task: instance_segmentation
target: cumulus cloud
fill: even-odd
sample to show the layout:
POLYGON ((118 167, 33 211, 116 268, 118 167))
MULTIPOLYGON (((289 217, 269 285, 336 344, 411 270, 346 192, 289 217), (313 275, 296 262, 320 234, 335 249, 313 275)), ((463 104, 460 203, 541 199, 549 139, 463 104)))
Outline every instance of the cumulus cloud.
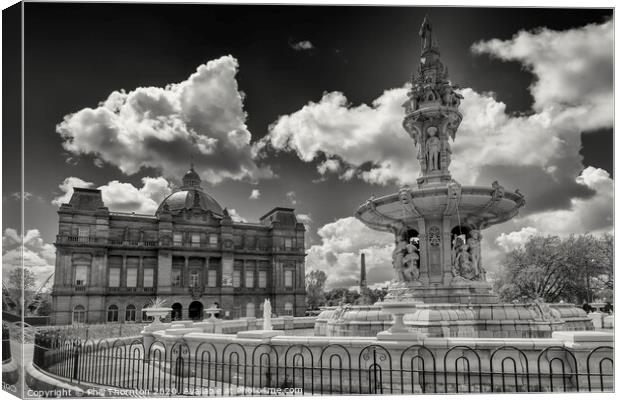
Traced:
POLYGON ((382 282, 393 279, 393 271, 391 263, 391 257, 394 239, 392 234, 372 230, 353 217, 339 219, 320 228, 317 232, 321 243, 312 246, 307 250, 306 265, 306 270, 322 270, 326 272, 327 276, 326 286, 328 289, 338 287, 349 287, 359 283, 360 273, 360 254, 365 252, 366 256, 367 279, 369 283, 382 282))
POLYGON ((296 205, 297 203, 296 197, 296 193, 294 191, 290 191, 286 193, 286 196, 291 203, 291 204, 296 205))
POLYGON ((316 47, 308 40, 301 40, 303 41, 295 42, 291 42, 290 44, 291 48, 292 48, 297 51, 307 51, 312 50, 316 47))
POLYGON ((232 209, 227 209, 231 218, 234 222, 248 222, 248 220, 240 215, 236 209, 230 208, 232 209))
POLYGON ((307 230, 309 229, 313 222, 312 218, 310 214, 306 214, 300 213, 302 214, 297 214, 296 217, 297 221, 304 224, 305 225, 307 230))
POLYGON ((152 167, 158 169, 169 179, 179 179, 187 168, 191 154, 197 172, 209 182, 216 183, 224 179, 248 179, 253 181, 272 175, 271 169, 256 164, 251 146, 251 135, 245 123, 247 115, 243 108, 243 94, 239 91, 236 77, 239 62, 231 56, 225 56, 199 66, 196 72, 180 83, 170 84, 165 87, 140 87, 128 92, 124 90, 114 91, 95 108, 86 108, 66 116, 56 129, 64 141, 63 148, 73 155, 92 155, 98 165, 104 162, 117 166, 122 172, 129 175, 137 173, 142 167, 152 167))
POLYGON ((534 226, 540 233, 565 236, 574 233, 591 233, 595 234, 606 233, 613 233, 613 217, 614 183, 607 171, 599 168, 587 167, 575 180, 580 183, 595 191, 595 195, 587 199, 575 198, 571 199, 571 207, 567 209, 554 210, 530 214, 521 219, 521 223, 534 226))
POLYGON ((260 190, 258 189, 253 189, 250 194, 249 199, 251 199, 255 200, 260 198, 261 194, 260 190))
POLYGON ((294 151, 301 160, 309 162, 323 157, 328 160, 317 166, 320 173, 341 171, 344 178, 351 178, 353 173, 370 182, 381 183, 396 179, 415 182, 413 149, 413 143, 401 127, 403 112, 401 105, 405 101, 407 88, 386 90, 371 106, 363 104, 352 108, 342 92, 325 93, 319 102, 311 102, 299 110, 289 115, 280 116, 278 120, 269 127, 269 133, 256 144, 257 151, 265 151, 270 148, 280 151, 294 151), (369 171, 357 171, 364 164, 371 164, 369 171))
POLYGON ((7 277, 10 272, 16 268, 21 268, 22 264, 22 248, 23 250, 23 266, 29 268, 34 274, 38 285, 42 284, 54 271, 55 261, 55 247, 51 244, 45 243, 41 237, 38 229, 32 229, 27 231, 23 239, 23 249, 21 245, 22 241, 18 232, 12 228, 6 228, 2 238, 2 252, 3 276, 7 277))
MULTIPOLYGON (((104 204, 112 211, 127 212, 133 212, 141 214, 154 214, 162 200, 167 196, 172 193, 172 189, 168 181, 162 177, 150 178, 152 177, 143 177, 142 182, 143 186, 139 188, 130 183, 125 183, 114 180, 97 188, 101 191, 104 204)), ((63 203, 68 203, 73 193, 73 187, 89 188, 95 185, 91 182, 87 182, 79 178, 73 177, 68 177, 58 186, 63 193, 52 200, 52 203, 59 206, 63 203)))
POLYGON ((536 235, 538 232, 537 228, 527 226, 518 231, 507 233, 501 233, 500 236, 495 239, 496 243, 501 247, 503 251, 508 252, 520 247, 526 243, 531 237, 536 235))
POLYGON ((485 53, 504 61, 517 61, 532 72, 536 78, 530 89, 535 101, 533 107, 539 112, 551 107, 563 108, 566 114, 578 112, 582 129, 595 129, 611 125, 613 121, 613 25, 613 20, 600 24, 592 24, 579 28, 562 31, 556 31, 544 28, 532 32, 522 31, 509 40, 496 39, 478 42, 472 46, 472 50, 479 55, 485 53))

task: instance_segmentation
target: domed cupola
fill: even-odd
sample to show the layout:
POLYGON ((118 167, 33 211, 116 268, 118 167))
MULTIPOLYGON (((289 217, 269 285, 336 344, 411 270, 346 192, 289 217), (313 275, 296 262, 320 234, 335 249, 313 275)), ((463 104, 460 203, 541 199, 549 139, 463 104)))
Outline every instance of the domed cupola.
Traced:
POLYGON ((188 170, 185 174, 182 179, 183 187, 182 185, 181 190, 196 189, 201 190, 201 180, 199 175, 194 169, 193 162, 188 170))
POLYGON ((182 179, 182 185, 179 191, 173 193, 164 199, 156 212, 159 213, 164 209, 171 212, 178 212, 183 210, 198 209, 205 211, 209 211, 217 217, 222 217, 224 213, 222 208, 216 200, 202 190, 200 175, 195 171, 192 163, 190 168, 184 175, 182 179))

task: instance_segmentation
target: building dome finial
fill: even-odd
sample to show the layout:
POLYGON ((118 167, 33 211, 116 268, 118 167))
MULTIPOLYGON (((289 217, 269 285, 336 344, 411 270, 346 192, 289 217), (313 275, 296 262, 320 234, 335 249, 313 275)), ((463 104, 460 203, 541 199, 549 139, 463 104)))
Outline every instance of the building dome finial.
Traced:
POLYGON ((184 175, 182 179, 182 185, 181 189, 184 190, 192 188, 196 188, 200 189, 201 180, 199 174, 195 171, 193 161, 190 164, 190 168, 184 175))

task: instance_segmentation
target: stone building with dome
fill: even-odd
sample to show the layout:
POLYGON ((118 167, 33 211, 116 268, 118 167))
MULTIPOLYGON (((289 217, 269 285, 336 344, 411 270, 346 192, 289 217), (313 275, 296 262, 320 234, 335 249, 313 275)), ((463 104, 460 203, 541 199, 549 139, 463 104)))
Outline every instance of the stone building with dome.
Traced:
POLYGON ((305 311, 304 225, 298 222, 293 209, 277 207, 268 212, 255 223, 233 221, 225 208, 203 190, 199 176, 192 167, 183 177, 181 187, 162 201, 154 216, 109 211, 103 202, 100 189, 75 188, 69 203, 62 204, 59 210, 59 229, 56 241, 56 262, 54 279, 52 324, 138 322, 147 320, 143 310, 154 297, 164 298, 173 309, 172 319, 203 319, 203 309, 215 305, 222 310, 220 314, 224 318, 261 317, 263 301, 268 298, 276 315, 303 316, 305 311))

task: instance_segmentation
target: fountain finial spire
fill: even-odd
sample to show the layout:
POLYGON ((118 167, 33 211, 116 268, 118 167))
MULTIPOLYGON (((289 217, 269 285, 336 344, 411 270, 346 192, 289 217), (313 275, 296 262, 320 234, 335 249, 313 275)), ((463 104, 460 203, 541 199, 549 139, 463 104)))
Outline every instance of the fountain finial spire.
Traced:
POLYGON ((454 90, 459 88, 451 84, 448 78, 448 68, 441 62, 438 45, 428 16, 425 17, 419 31, 421 50, 421 56, 417 71, 413 74, 411 90, 408 94, 408 100, 402 105, 406 108, 403 124, 405 129, 413 139, 417 148, 421 174, 418 180, 418 185, 435 184, 446 184, 452 180, 448 167, 451 161, 451 150, 449 142, 449 138, 455 139, 456 131, 462 119, 461 115, 458 110, 462 96, 454 90))
POLYGON ((430 20, 427 13, 424 19, 419 31, 419 35, 421 40, 421 57, 432 51, 438 53, 439 53, 439 49, 436 38, 433 34, 432 27, 430 20))

